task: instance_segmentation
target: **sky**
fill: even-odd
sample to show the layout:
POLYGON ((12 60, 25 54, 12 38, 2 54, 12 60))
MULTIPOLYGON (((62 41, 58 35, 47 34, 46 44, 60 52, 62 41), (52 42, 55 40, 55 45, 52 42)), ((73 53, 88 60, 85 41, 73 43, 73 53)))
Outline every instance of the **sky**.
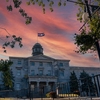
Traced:
POLYGON ((67 4, 64 8, 64 6, 58 7, 56 3, 58 2, 56 1, 54 6, 53 7, 54 11, 52 12, 50 12, 48 5, 46 1, 46 12, 47 13, 43 14, 42 8, 37 5, 29 5, 31 6, 26 5, 26 4, 25 0, 21 0, 23 1, 23 5, 22 3, 21 7, 26 10, 25 11, 28 15, 32 17, 32 23, 28 25, 25 24, 25 20, 20 14, 18 11, 18 9, 13 9, 13 11, 11 12, 6 9, 7 7, 7 5, 13 5, 12 0, 9 0, 11 1, 7 3, 6 0, 1 1, 1 0, 0 1, 0 59, 9 59, 9 56, 23 57, 27 57, 32 56, 32 48, 34 45, 37 42, 41 44, 44 50, 44 55, 49 56, 53 58, 59 59, 63 59, 70 60, 70 66, 95 67, 99 67, 100 65, 99 59, 92 54, 77 54, 75 51, 77 47, 76 46, 74 43, 74 35, 75 33, 79 33, 79 31, 78 31, 82 25, 83 24, 78 21, 77 20, 76 14, 78 11, 78 6, 70 2, 67 2, 67 4), (17 36, 23 37, 22 38, 23 47, 21 48, 16 44, 15 48, 11 49, 13 48, 8 47, 7 49, 7 53, 4 53, 2 47, 2 45, 5 41, 9 41, 4 37, 9 34, 7 33, 8 31, 11 35, 15 34, 17 36), (46 35, 43 37, 39 37, 38 38, 37 33, 43 33, 46 35), (5 28, 7 31, 7 32, 4 30, 5 28))

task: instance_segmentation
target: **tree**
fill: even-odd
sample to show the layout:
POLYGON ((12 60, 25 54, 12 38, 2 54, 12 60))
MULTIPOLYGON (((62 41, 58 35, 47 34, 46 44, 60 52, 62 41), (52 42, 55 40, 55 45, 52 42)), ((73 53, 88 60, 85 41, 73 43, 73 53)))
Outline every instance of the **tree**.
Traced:
MULTIPOLYGON (((12 35, 12 37, 9 33, 8 35, 10 36, 6 36, 6 39, 10 39, 8 41, 4 42, 4 45, 3 43, 2 47, 5 53, 7 52, 6 47, 11 46, 9 47, 14 48, 16 43, 18 43, 20 48, 23 46, 22 42, 22 38, 20 37, 15 36, 17 35, 12 35)), ((2 29, 6 30, 7 34, 9 32, 5 29, 4 28, 2 29)))
POLYGON ((77 13, 77 17, 79 21, 84 23, 82 27, 80 29, 80 34, 75 34, 75 44, 77 45, 78 49, 76 52, 79 53, 84 53, 82 54, 89 53, 95 53, 93 52, 98 51, 98 55, 100 60, 100 50, 99 46, 100 34, 100 19, 99 10, 100 0, 92 0, 92 1, 90 4, 88 0, 78 0, 79 4, 78 3, 79 7, 79 12, 77 13), (85 22, 83 17, 84 15, 88 17, 88 18, 85 19, 85 22), (94 3, 92 6, 92 2, 94 1, 94 3))
POLYGON ((70 83, 69 81, 70 87, 70 89, 71 93, 75 93, 75 92, 79 91, 78 86, 78 80, 74 71, 72 73, 71 71, 70 79, 70 83))
POLYGON ((12 62, 8 60, 3 61, 5 60, 0 60, 0 70, 2 73, 2 80, 4 85, 6 89, 10 89, 13 88, 13 83, 14 79, 13 81, 13 75, 11 70, 10 67, 12 64, 12 62))
POLYGON ((80 73, 80 77, 81 85, 80 83, 82 92, 86 93, 87 96, 93 95, 95 91, 94 83, 92 81, 92 77, 88 76, 90 75, 88 74, 83 70, 84 71, 80 73))

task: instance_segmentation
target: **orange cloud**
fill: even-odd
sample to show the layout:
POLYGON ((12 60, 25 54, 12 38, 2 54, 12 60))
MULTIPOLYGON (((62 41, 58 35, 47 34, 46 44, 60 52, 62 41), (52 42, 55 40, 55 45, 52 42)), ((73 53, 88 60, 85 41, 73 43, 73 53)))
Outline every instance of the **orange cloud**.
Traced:
MULTIPOLYGON (((7 54, 3 53, 1 48, 0 48, 1 54, 0 58, 5 58, 8 56, 17 56, 26 57, 31 56, 32 50, 31 50, 33 45, 37 42, 41 43, 44 49, 44 54, 50 56, 54 58, 62 59, 66 59, 71 60, 70 63, 70 65, 83 66, 99 66, 99 64, 98 60, 95 60, 94 62, 94 57, 86 55, 81 55, 74 52, 74 50, 76 49, 76 45, 75 47, 73 39, 74 37, 74 33, 78 32, 78 28, 79 29, 81 25, 76 19, 76 13, 73 9, 69 9, 68 10, 66 5, 66 9, 64 8, 54 8, 55 10, 52 14, 49 10, 49 9, 46 10, 46 14, 43 14, 42 10, 43 9, 37 6, 29 6, 29 7, 23 4, 22 6, 28 14, 30 17, 31 15, 33 20, 32 23, 29 25, 25 25, 25 19, 18 13, 18 9, 14 9, 14 11, 10 12, 7 11, 6 8, 7 3, 3 2, 1 3, 0 4, 0 26, 6 28, 7 30, 11 35, 14 34, 23 38, 23 48, 20 49, 17 44, 15 48, 13 49, 12 49, 8 47, 7 50, 7 54), (41 38, 37 37, 37 33, 40 32, 44 32, 45 34, 45 36, 41 38), (60 11, 57 10, 59 9, 60 11)), ((7 35, 9 35, 4 30, 0 29, 0 37, 7 35)), ((1 39, 0 42, 1 47, 3 42, 1 39)), ((78 8, 72 7, 76 9, 78 8)), ((69 6, 68 7, 69 8, 69 6)))

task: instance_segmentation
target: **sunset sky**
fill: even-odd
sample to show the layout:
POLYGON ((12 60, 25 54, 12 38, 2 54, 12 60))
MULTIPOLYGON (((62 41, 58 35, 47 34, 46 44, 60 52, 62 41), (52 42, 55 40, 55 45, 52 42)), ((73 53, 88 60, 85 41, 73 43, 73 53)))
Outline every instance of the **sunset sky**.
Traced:
MULTIPOLYGON (((39 42, 42 46, 44 49, 44 55, 51 56, 49 57, 60 59, 65 59, 70 60, 70 66, 78 66, 95 67, 99 67, 100 65, 100 63, 98 57, 93 56, 93 54, 86 54, 84 55, 75 53, 76 47, 76 45, 74 45, 74 35, 75 33, 79 33, 78 29, 82 26, 77 19, 76 14, 78 10, 78 8, 75 4, 68 2, 65 8, 64 6, 58 7, 55 1, 55 5, 53 6, 54 10, 54 12, 50 12, 49 7, 50 6, 46 5, 46 14, 43 14, 42 9, 42 8, 37 5, 32 5, 28 6, 24 1, 23 4, 21 6, 28 14, 28 15, 32 17, 32 23, 28 25, 25 24, 25 20, 20 14, 18 11, 18 9, 13 9, 12 13, 11 11, 10 13, 6 8, 7 5, 14 4, 11 2, 7 3, 6 0, 2 0, 4 1, 0 1, 0 55, 0 59, 8 59, 10 55, 11 56, 22 57, 27 57, 31 56, 32 52, 32 48, 35 43, 39 42), (7 53, 4 53, 2 48, 2 44, 8 40, 5 40, 5 36, 9 34, 4 30, 2 29, 1 28, 5 28, 11 35, 16 34, 14 35, 22 37, 23 41, 22 41, 24 46, 21 49, 17 44, 14 49, 12 49, 8 47, 7 49, 7 53), (37 37, 37 33, 41 33, 41 32, 45 33, 45 36, 43 37, 37 37)), ((21 0, 23 1, 25 0, 21 0)))

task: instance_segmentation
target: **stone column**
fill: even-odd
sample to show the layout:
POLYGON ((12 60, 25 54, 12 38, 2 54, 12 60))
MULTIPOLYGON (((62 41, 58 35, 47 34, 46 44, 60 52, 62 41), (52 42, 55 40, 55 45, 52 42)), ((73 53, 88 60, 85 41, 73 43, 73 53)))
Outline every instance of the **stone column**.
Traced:
POLYGON ((48 92, 49 88, 48 82, 46 82, 46 92, 48 92))
POLYGON ((37 90, 39 93, 39 82, 37 82, 37 90))

